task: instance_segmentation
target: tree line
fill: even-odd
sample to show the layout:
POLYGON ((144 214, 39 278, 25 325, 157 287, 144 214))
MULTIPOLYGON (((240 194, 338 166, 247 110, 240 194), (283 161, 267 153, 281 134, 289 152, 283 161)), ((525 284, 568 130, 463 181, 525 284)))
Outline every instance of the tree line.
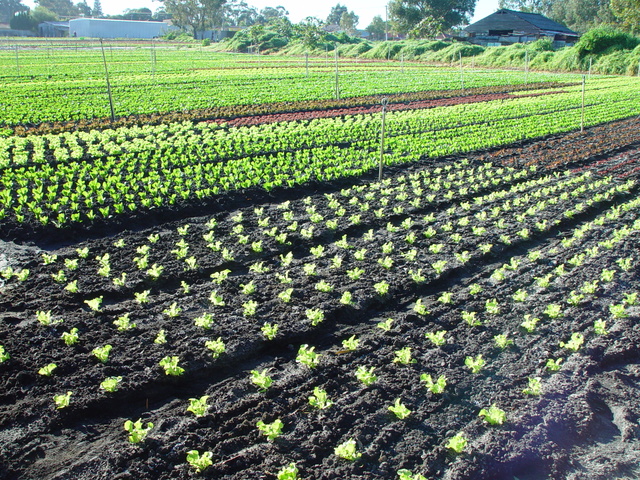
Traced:
MULTIPOLYGON (((135 20, 153 20, 160 21, 171 18, 174 25, 194 34, 209 29, 221 29, 228 26, 252 27, 256 36, 266 25, 281 32, 293 30, 293 25, 284 6, 266 7, 260 10, 248 4, 243 0, 160 0, 161 6, 154 12, 147 8, 127 9, 122 14, 105 17, 99 0, 94 0, 91 6, 84 0, 74 4, 72 0, 35 0, 36 8, 32 11, 19 0, 0 0, 0 21, 15 24, 29 29, 43 21, 82 16, 89 17, 135 20)), ((443 32, 454 31, 469 23, 475 9, 477 0, 389 0, 384 21, 381 15, 375 16, 369 26, 365 28, 375 40, 385 39, 390 33, 416 38, 429 38, 443 32)), ((499 7, 542 14, 579 32, 603 25, 613 26, 632 33, 640 31, 640 0, 500 0, 499 7)), ((354 35, 359 23, 359 15, 339 3, 331 8, 325 20, 309 16, 295 27, 305 35, 315 35, 314 29, 322 28, 354 35)))

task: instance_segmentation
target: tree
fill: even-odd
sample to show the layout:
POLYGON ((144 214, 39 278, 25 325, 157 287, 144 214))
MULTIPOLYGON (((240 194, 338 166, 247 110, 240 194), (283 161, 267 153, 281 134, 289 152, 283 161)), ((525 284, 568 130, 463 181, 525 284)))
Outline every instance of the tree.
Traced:
POLYGON ((51 21, 59 21, 59 17, 53 12, 52 12, 46 8, 41 6, 37 6, 34 10, 31 11, 31 15, 37 25, 44 22, 51 21))
POLYGON ((611 10, 615 16, 619 19, 621 25, 624 29, 629 31, 633 34, 636 34, 640 29, 640 0, 611 0, 611 10))
POLYGON ((272 22, 278 19, 285 18, 290 14, 282 5, 277 7, 266 7, 261 10, 257 18, 257 22, 263 24, 267 24, 272 22))
POLYGON ((174 25, 186 29, 190 29, 195 38, 197 34, 215 25, 219 25, 223 22, 224 16, 223 6, 226 0, 163 0, 167 12, 171 14, 174 25))
POLYGON ((394 25, 394 29, 400 33, 408 33, 416 29, 421 22, 438 25, 440 29, 446 30, 446 29, 468 23, 470 16, 472 16, 474 11, 476 0, 391 0, 389 3, 389 11, 394 25))
POLYGON ((253 7, 249 6, 243 1, 234 1, 225 4, 223 8, 223 19, 221 24, 227 25, 247 27, 255 24, 258 16, 257 10, 253 7))
POLYGON ((386 23, 381 16, 375 16, 372 20, 371 24, 364 29, 371 34, 373 40, 381 40, 385 38, 387 32, 387 28, 386 23))
POLYGON ((10 21, 10 28, 14 30, 33 30, 37 26, 34 21, 29 12, 30 11, 21 11, 12 17, 10 21))
POLYGON ((610 9, 609 0, 567 0, 554 2, 548 15, 553 20, 560 23, 577 32, 584 32, 600 25, 605 24, 611 24, 615 23, 615 17, 610 9))
POLYGON ((326 20, 327 25, 339 25, 343 14, 348 12, 347 6, 340 5, 338 2, 331 10, 329 15, 326 20))
POLYGON ((85 17, 91 17, 92 15, 92 10, 90 6, 84 1, 83 1, 76 4, 76 7, 81 15, 85 17))
POLYGON ((100 17, 104 16, 104 13, 102 9, 101 2, 100 0, 94 0, 94 2, 92 10, 92 15, 95 17, 100 17))
POLYGON ((354 35, 356 32, 356 26, 359 21, 359 17, 352 11, 350 12, 344 12, 341 17, 339 23, 341 30, 350 35, 354 35))
POLYGON ((500 0, 499 4, 499 8, 503 8, 513 10, 531 13, 537 13, 546 15, 550 12, 551 8, 554 3, 562 3, 564 2, 549 0, 500 0))
POLYGON ((321 27, 322 21, 315 17, 310 16, 303 21, 294 26, 296 35, 301 39, 303 44, 307 47, 312 48, 316 47, 318 43, 323 36, 324 32, 321 27))
POLYGON ((13 18, 16 13, 21 12, 28 11, 28 7, 22 4, 20 0, 0 0, 0 22, 9 22, 13 18))
POLYGON ((37 4, 48 9, 56 14, 61 17, 66 17, 77 16, 79 13, 78 8, 69 0, 35 0, 37 4))

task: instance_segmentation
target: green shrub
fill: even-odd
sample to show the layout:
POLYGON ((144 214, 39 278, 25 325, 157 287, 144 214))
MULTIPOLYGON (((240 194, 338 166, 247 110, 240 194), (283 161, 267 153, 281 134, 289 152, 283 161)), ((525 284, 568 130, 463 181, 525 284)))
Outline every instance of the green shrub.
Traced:
POLYGON ((575 47, 579 56, 583 57, 589 54, 600 54, 606 51, 611 52, 617 50, 632 50, 640 44, 640 39, 629 34, 609 27, 598 27, 587 32, 580 38, 575 47))

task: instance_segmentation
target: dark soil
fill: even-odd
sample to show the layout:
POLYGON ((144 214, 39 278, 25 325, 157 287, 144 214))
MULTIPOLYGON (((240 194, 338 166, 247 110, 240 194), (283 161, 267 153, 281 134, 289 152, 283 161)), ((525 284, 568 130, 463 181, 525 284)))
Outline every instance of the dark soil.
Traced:
MULTIPOLYGON (((394 479, 402 467, 434 479, 590 479, 637 478, 639 457, 640 309, 626 296, 638 290, 638 186, 575 169, 570 175, 486 165, 487 152, 454 163, 444 162, 401 169, 381 185, 364 181, 343 182, 301 195, 250 197, 211 211, 203 209, 146 225, 123 225, 98 238, 68 237, 64 244, 29 246, 4 241, 0 254, 0 269, 30 270, 26 281, 8 273, 0 285, 0 343, 11 357, 0 364, 0 477, 8 479, 168 479, 172 478, 271 479, 284 466, 294 461, 305 479, 394 479), (122 424, 137 419, 155 424, 143 442, 131 445, 122 424), (185 462, 188 450, 212 451, 214 464, 199 474, 185 462), (353 438, 362 456, 354 462, 336 457, 335 446, 353 438), (271 442, 256 428, 257 421, 283 421, 282 435, 271 442), (321 357, 315 369, 295 361, 300 346, 309 344, 321 357), (478 413, 494 404, 506 412, 504 425, 490 426, 478 413), (315 386, 325 389, 334 404, 323 411, 308 405, 315 386), (443 394, 431 393, 419 376, 424 373, 447 378, 443 394), (189 399, 208 395, 209 412, 201 418, 187 411, 189 399), (166 356, 177 356, 185 374, 168 376, 158 364, 166 356), (262 393, 249 379, 251 370, 266 371, 274 384, 262 393), (354 377, 357 367, 373 368, 378 381, 367 387, 354 377), (459 431, 470 440, 464 452, 456 455, 446 444, 459 431), (470 373, 464 359, 481 355, 487 363, 479 373, 470 373), (402 421, 388 409, 399 398, 412 412, 402 421), (122 376, 117 392, 104 392, 99 383, 109 376, 122 376), (221 338, 227 350, 214 359, 204 342, 221 338), (585 341, 575 352, 559 346, 577 332, 585 341), (113 346, 107 362, 101 364, 91 351, 106 344, 113 346), (424 334, 445 329, 447 343, 436 347, 424 334), (533 376, 541 378, 541 395, 523 394, 533 376), (71 391, 70 406, 57 410, 52 397, 71 391), (265 322, 280 326, 274 340, 267 340, 260 329, 265 322), (68 347, 60 336, 77 327, 80 342, 68 347), (127 313, 135 327, 120 332, 113 322, 127 313), (520 326, 527 315, 541 319, 531 334, 520 326), (406 365, 396 361, 398 350, 409 347, 412 361, 406 365), (193 322, 207 312, 215 319, 208 330, 193 322), (35 313, 51 311, 53 325, 40 325, 35 313), (493 337, 505 334, 514 343, 501 350, 493 337), (58 366, 50 377, 37 374, 40 368, 53 362, 58 366), (355 335, 359 348, 350 352, 341 342, 355 335), (480 325, 469 326, 462 312, 475 312, 480 325), (307 313, 317 308, 324 319, 314 326, 307 313), (563 359, 557 372, 546 369, 547 359, 563 359), (607 334, 596 334, 593 321, 605 320, 607 334), (154 264, 164 267, 157 280, 147 273, 154 264), (85 301, 103 297, 98 311, 91 310, 85 301), (211 275, 228 270, 228 277, 217 284, 211 275), (161 329, 166 332, 166 344, 153 343, 161 329), (140 304, 135 295, 148 290, 148 303, 140 304), (613 314, 610 305, 623 305, 621 313, 613 314), (377 325, 391 318, 388 332, 377 325), (76 250, 87 247, 88 255, 83 259, 76 250), (280 294, 292 287, 288 303, 280 294), (246 292, 246 284, 255 284, 255 293, 246 292), (76 281, 77 293, 64 288, 76 281), (322 280, 332 291, 318 290, 322 280), (217 294, 225 305, 211 303, 217 294), (252 300, 257 312, 246 311, 252 300)), ((579 150, 579 139, 570 135, 553 141, 579 150)), ((604 160, 573 157, 577 169, 604 160)), ((613 153, 606 169, 632 158, 613 153)), ((525 163, 512 154, 513 165, 525 163)))

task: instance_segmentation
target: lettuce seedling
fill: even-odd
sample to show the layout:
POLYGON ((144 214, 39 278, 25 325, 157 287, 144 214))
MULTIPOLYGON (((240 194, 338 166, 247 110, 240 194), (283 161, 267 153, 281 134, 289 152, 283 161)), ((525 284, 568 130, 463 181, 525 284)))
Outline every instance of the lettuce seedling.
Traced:
POLYGON ((206 330, 208 330, 212 328, 214 322, 214 318, 212 314, 205 312, 204 314, 200 316, 195 318, 194 321, 195 326, 200 327, 206 330))
POLYGON ((531 315, 529 314, 525 314, 524 318, 526 319, 521 323, 521 325, 528 333, 532 333, 535 329, 537 324, 540 320, 539 318, 535 318, 531 315))
POLYGON ((257 386, 261 392, 265 392, 272 384, 272 380, 267 374, 267 370, 265 369, 260 372, 256 370, 251 370, 251 382, 257 386))
POLYGON ((141 419, 138 419, 135 423, 130 420, 124 421, 124 430, 129 433, 128 437, 128 441, 134 444, 141 443, 146 437, 154 425, 152 422, 148 422, 146 427, 144 427, 141 419))
POLYGON ((100 384, 100 387, 107 392, 114 392, 118 390, 119 385, 122 380, 122 376, 114 376, 110 377, 106 377, 100 384))
POLYGON ((397 472, 398 476, 398 480, 428 480, 424 476, 418 473, 414 474, 409 470, 405 469, 402 469, 397 472))
POLYGON ((125 331, 130 330, 136 327, 136 324, 130 321, 130 313, 126 313, 118 318, 112 323, 117 326, 117 331, 125 331))
POLYGON ((416 361, 418 360, 412 359, 411 348, 407 346, 394 352, 395 356, 393 363, 398 363, 406 365, 418 362, 416 361))
POLYGON ((541 387, 542 389, 541 381, 541 377, 529 377, 528 380, 528 388, 523 389, 523 393, 528 395, 537 396, 541 394, 541 387))
POLYGON ((51 310, 47 311, 36 311, 36 320, 42 325, 49 326, 64 322, 60 319, 54 320, 52 315, 51 310))
POLYGON ((623 293, 624 298, 623 300, 623 304, 625 304, 629 306, 636 305, 638 304, 638 293, 636 292, 632 292, 630 293, 623 293))
POLYGON ((306 315, 307 319, 311 321, 312 326, 316 326, 323 321, 324 321, 324 313, 322 310, 313 308, 311 309, 307 309, 306 311, 306 315))
POLYGON ((465 365, 470 369, 473 374, 477 373, 483 368, 486 363, 482 356, 483 355, 479 355, 474 358, 468 355, 465 359, 465 365))
POLYGON ((297 480, 299 471, 294 462, 289 464, 289 465, 282 468, 276 475, 276 480, 297 480))
POLYGON ((262 327, 261 326, 261 330, 264 336, 269 340, 273 340, 277 334, 279 328, 278 324, 264 323, 262 327))
POLYGON ((74 327, 68 332, 64 332, 62 333, 61 338, 65 343, 66 345, 70 346, 75 345, 78 341, 78 329, 74 327))
POLYGON ((306 343, 300 346, 297 354, 296 361, 297 363, 301 363, 307 366, 312 369, 317 367, 318 363, 319 363, 320 355, 315 352, 315 347, 309 347, 306 343))
POLYGON ((448 448, 459 454, 462 453, 467 446, 468 440, 463 432, 459 432, 449 440, 446 446, 448 448))
POLYGON ((501 425, 505 422, 506 418, 506 413, 502 410, 494 405, 490 405, 489 409, 480 409, 479 416, 483 417, 485 421, 491 425, 501 425))
POLYGON ((503 350, 510 346, 511 345, 513 345, 513 341, 509 339, 508 338, 506 334, 499 334, 493 337, 493 338, 497 347, 503 350))
POLYGON ((171 318, 175 318, 175 317, 179 316, 182 311, 182 308, 177 305, 177 302, 173 302, 168 308, 164 309, 162 313, 166 315, 171 318))
POLYGON ((609 306, 609 310, 612 316, 617 319, 627 318, 629 316, 626 312, 626 307, 624 303, 620 304, 610 304, 609 306))
POLYGON ((485 309, 488 314, 491 314, 496 315, 500 313, 500 307, 498 302, 496 298, 492 299, 487 299, 485 303, 485 309))
POLYGON ((51 363, 39 369, 38 374, 49 377, 57 367, 56 363, 51 363))
POLYGON ((213 453, 209 451, 205 451, 201 455, 198 450, 191 450, 187 452, 187 462, 194 468, 197 473, 200 473, 213 464, 212 459, 213 453))
POLYGON ((308 397, 309 404, 313 407, 320 409, 325 409, 330 407, 333 405, 333 401, 329 399, 326 391, 318 387, 314 387, 313 393, 314 394, 308 397))
POLYGON ((425 316, 429 314, 430 313, 427 308, 422 302, 422 299, 418 299, 415 304, 413 308, 414 312, 419 315, 425 316))
POLYGON ((442 330, 434 332, 429 332, 425 333, 425 337, 431 341, 435 346, 441 346, 445 344, 446 342, 446 338, 445 338, 447 331, 445 330, 442 330))
POLYGON ((366 368, 368 367, 362 365, 357 367, 355 374, 356 378, 366 386, 372 385, 377 379, 377 377, 374 373, 374 367, 366 368))
POLYGON ((603 319, 598 319, 594 321, 594 330, 596 334, 601 335, 606 335, 610 332, 606 329, 606 323, 603 319))
POLYGON ((0 363, 2 363, 10 359, 10 355, 9 354, 6 350, 4 346, 0 345, 0 363))
POLYGON ((101 347, 96 347, 92 350, 92 354, 102 363, 106 363, 108 359, 110 353, 112 349, 111 345, 108 344, 101 347))
POLYGON ((261 420, 257 422, 257 426, 261 433, 265 435, 269 441, 273 441, 281 434, 284 423, 280 419, 276 419, 273 423, 266 423, 261 420))
POLYGON ((383 281, 374 284, 374 288, 376 292, 378 295, 383 296, 387 295, 390 286, 387 282, 383 281))
POLYGON ((185 370, 182 367, 178 366, 179 358, 178 356, 166 356, 158 363, 164 370, 166 375, 179 376, 183 374, 185 370))
POLYGON ((354 439, 350 439, 336 446, 334 450, 335 455, 343 459, 351 461, 355 461, 363 455, 357 451, 356 443, 354 439))
POLYGON ((154 340, 154 344, 162 345, 167 343, 166 337, 166 333, 164 329, 160 329, 162 330, 159 330, 154 340))
POLYGON ((513 300, 517 302, 523 302, 527 299, 528 295, 527 291, 523 289, 518 289, 512 296, 513 300))
POLYGON ((211 278, 213 283, 217 284, 221 284, 228 276, 231 272, 230 270, 226 269, 221 271, 212 273, 209 278, 211 278))
POLYGON ((545 309, 544 314, 548 316, 553 319, 559 318, 563 316, 563 314, 561 305, 557 304, 549 304, 545 309))
POLYGON ((387 320, 377 323, 377 327, 385 331, 390 331, 394 322, 393 318, 388 318, 387 320))
POLYGON ((85 300, 84 302, 92 311, 96 311, 96 312, 100 311, 101 305, 103 300, 103 296, 100 296, 93 299, 85 300))
POLYGON ((555 360, 551 359, 548 359, 545 365, 546 368, 551 371, 558 371, 563 360, 563 358, 559 358, 555 360))
POLYGON ((220 336, 215 340, 207 340, 205 343, 205 347, 211 351, 211 355, 214 360, 227 350, 224 342, 222 340, 220 336))
POLYGON ((149 303, 149 300, 150 290, 145 290, 145 291, 138 293, 139 292, 134 292, 134 296, 136 301, 140 304, 144 304, 149 303))
POLYGON ((392 406, 387 407, 389 410, 396 415, 396 417, 400 419, 404 419, 408 417, 412 412, 401 402, 400 398, 397 398, 392 406))
POLYGON ((568 342, 559 342, 559 346, 562 348, 565 348, 571 351, 576 352, 581 347, 584 342, 584 335, 578 332, 573 332, 571 338, 568 342))
POLYGON ((435 394, 442 394, 446 388, 447 382, 445 375, 440 375, 435 383, 432 377, 430 374, 426 374, 422 373, 420 377, 421 381, 425 382, 425 387, 435 394))
POLYGON ((414 282, 418 284, 424 283, 426 281, 426 277, 422 274, 422 269, 419 269, 415 271, 411 269, 408 272, 414 282))
POLYGON ((480 285, 476 283, 477 284, 471 284, 469 287, 469 294, 473 296, 477 295, 479 293, 483 290, 481 286, 480 285))
POLYGON ((361 275, 365 273, 365 270, 357 267, 354 268, 346 271, 347 276, 352 280, 358 280, 361 276, 361 275))
POLYGON ((54 263, 57 259, 58 258, 57 254, 51 254, 43 253, 42 255, 43 263, 44 265, 48 265, 54 263))
POLYGON ((253 300, 248 300, 250 301, 245 302, 242 304, 244 316, 249 317, 253 316, 257 313, 258 302, 253 300))
POLYGON ((471 311, 462 311, 461 314, 463 320, 470 326, 479 326, 482 324, 480 320, 476 318, 477 312, 471 311))
POLYGON ((192 412, 196 417, 201 417, 206 414, 209 407, 207 401, 209 397, 208 395, 205 395, 199 398, 189 398, 190 405, 186 408, 188 412, 192 412))
POLYGON ((295 290, 292 288, 288 288, 278 294, 278 298, 283 302, 285 303, 289 303, 291 301, 293 292, 295 290))
POLYGON ((69 391, 68 390, 66 394, 54 395, 53 399, 56 406, 56 409, 62 409, 68 407, 70 403, 70 398, 73 393, 74 392, 69 391))
POLYGON ((214 290, 210 293, 209 300, 214 306, 225 306, 225 302, 222 296, 223 295, 218 294, 217 290, 214 290))
POLYGON ((344 350, 353 351, 357 349, 359 344, 359 341, 354 334, 351 337, 342 341, 342 343, 344 350))

